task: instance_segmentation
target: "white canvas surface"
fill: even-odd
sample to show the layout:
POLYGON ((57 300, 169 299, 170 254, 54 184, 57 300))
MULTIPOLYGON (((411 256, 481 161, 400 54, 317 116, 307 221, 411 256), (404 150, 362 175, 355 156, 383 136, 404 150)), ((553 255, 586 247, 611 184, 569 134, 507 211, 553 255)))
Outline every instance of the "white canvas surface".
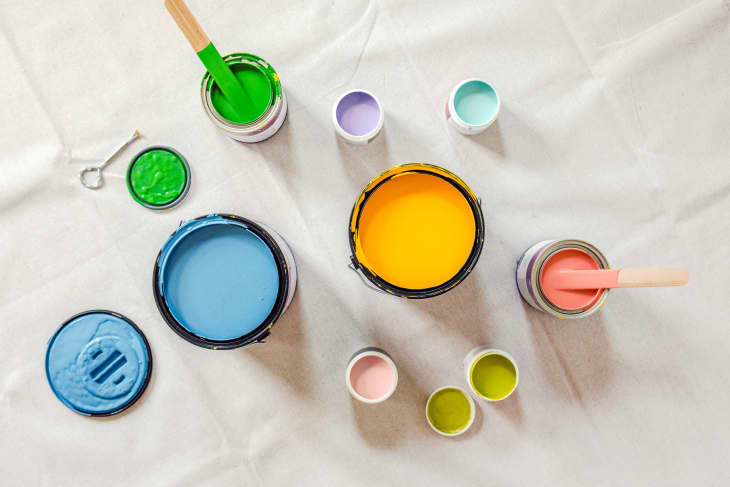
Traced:
POLYGON ((202 112, 198 92, 203 69, 160 1, 3 0, 0 5, 0 483, 4 486, 277 486, 727 485, 730 426, 730 278, 730 4, 725 0, 600 1, 525 1, 277 0, 268 1, 190 0, 189 5, 221 52, 248 51, 262 56, 277 68, 290 101, 288 118, 276 137, 255 145, 240 144, 219 133, 202 112), (180 221, 212 212, 236 213, 268 224, 289 241, 300 273, 297 295, 266 344, 226 353, 196 348, 173 334, 156 310, 151 290, 152 265, 161 245, 180 221), (347 221, 352 204, 370 178, 397 164, 417 161, 439 164, 460 174, 484 201, 486 246, 473 275, 451 292, 427 301, 399 300, 370 291, 348 268, 347 221), (121 312, 141 326, 152 346, 155 367, 148 391, 133 408, 118 417, 96 420, 73 414, 54 397, 44 375, 45 345, 57 327, 72 314, 99 307, 121 312), (603 250, 613 267, 683 265, 692 276, 685 288, 617 290, 598 314, 581 321, 557 321, 526 306, 514 284, 515 262, 523 250, 540 239, 573 237, 588 240, 603 250), (446 384, 464 385, 461 359, 478 344, 510 351, 521 368, 517 395, 499 404, 480 404, 474 429, 459 439, 440 438, 425 424, 424 403, 431 390, 446 384), (142 208, 129 197, 123 180, 127 162, 136 151, 153 143, 173 146, 189 159, 193 173, 192 191, 179 207, 161 214, 142 208), (499 121, 482 135, 469 138, 456 133, 443 118, 446 98, 453 85, 470 76, 492 81, 503 99, 499 121), (393 397, 378 406, 351 401, 344 383, 345 364, 355 350, 370 345, 387 349, 399 367, 400 383, 393 397), (375 92, 387 110, 383 132, 369 146, 350 146, 336 138, 331 122, 331 104, 343 91, 361 87, 375 92), (145 135, 105 171, 106 186, 97 192, 84 189, 78 181, 78 170, 100 160, 136 128, 145 135))

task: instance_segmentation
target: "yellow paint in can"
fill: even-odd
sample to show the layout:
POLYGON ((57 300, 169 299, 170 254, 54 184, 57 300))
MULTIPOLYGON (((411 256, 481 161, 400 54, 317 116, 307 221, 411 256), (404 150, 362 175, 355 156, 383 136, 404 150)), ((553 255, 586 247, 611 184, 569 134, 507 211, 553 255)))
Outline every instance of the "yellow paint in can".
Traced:
POLYGON ((419 290, 438 287, 448 282, 460 273, 477 248, 477 256, 481 248, 483 229, 477 199, 465 183, 452 173, 436 166, 421 164, 407 164, 392 169, 382 174, 367 186, 354 208, 350 228, 355 247, 355 256, 361 265, 390 285, 412 290, 419 290))

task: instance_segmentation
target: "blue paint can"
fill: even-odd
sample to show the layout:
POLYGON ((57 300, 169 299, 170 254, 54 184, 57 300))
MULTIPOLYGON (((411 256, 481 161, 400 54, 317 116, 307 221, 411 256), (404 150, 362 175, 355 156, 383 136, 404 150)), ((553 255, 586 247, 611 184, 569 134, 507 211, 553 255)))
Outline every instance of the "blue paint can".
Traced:
POLYGON ((163 246, 156 260, 153 278, 153 291, 158 309, 169 326, 180 336, 191 343, 208 349, 232 349, 263 341, 270 333, 271 328, 287 309, 294 295, 297 275, 293 254, 283 238, 270 228, 240 216, 225 214, 211 214, 185 222, 171 235, 163 246))
POLYGON ((122 412, 136 402, 145 390, 149 382, 152 368, 152 357, 149 345, 143 333, 132 321, 118 313, 104 310, 92 310, 75 315, 62 324, 49 341, 47 348, 45 370, 50 387, 59 400, 70 409, 85 416, 108 416, 122 412))

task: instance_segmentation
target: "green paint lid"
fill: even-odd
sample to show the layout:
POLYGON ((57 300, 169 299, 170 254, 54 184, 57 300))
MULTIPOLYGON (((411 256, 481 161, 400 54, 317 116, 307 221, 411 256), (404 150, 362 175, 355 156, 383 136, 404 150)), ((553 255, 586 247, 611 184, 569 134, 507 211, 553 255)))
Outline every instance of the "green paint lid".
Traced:
POLYGON ((153 146, 145 149, 132 158, 128 167, 126 177, 127 187, 130 194, 135 201, 148 208, 158 210, 170 208, 180 203, 189 190, 191 179, 190 168, 185 158, 178 152, 170 147, 162 146, 153 146))

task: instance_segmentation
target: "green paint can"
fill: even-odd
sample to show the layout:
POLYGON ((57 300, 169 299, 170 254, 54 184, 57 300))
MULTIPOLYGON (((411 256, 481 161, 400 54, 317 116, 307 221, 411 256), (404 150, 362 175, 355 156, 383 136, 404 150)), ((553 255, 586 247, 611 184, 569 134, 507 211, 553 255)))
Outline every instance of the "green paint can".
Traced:
POLYGON ((201 98, 204 110, 212 122, 229 136, 239 141, 249 143, 262 141, 274 135, 283 124, 287 113, 287 101, 280 79, 273 67, 260 57, 247 53, 235 53, 223 57, 223 61, 227 64, 240 83, 244 86, 250 99, 250 104, 245 112, 237 114, 228 103, 209 72, 205 73, 201 85, 201 98))
POLYGON ((191 183, 191 172, 187 161, 182 155, 171 147, 163 146, 153 146, 145 149, 132 158, 128 167, 126 175, 126 182, 129 193, 136 202, 145 207, 156 210, 164 210, 175 206, 181 202, 187 194, 191 183))

